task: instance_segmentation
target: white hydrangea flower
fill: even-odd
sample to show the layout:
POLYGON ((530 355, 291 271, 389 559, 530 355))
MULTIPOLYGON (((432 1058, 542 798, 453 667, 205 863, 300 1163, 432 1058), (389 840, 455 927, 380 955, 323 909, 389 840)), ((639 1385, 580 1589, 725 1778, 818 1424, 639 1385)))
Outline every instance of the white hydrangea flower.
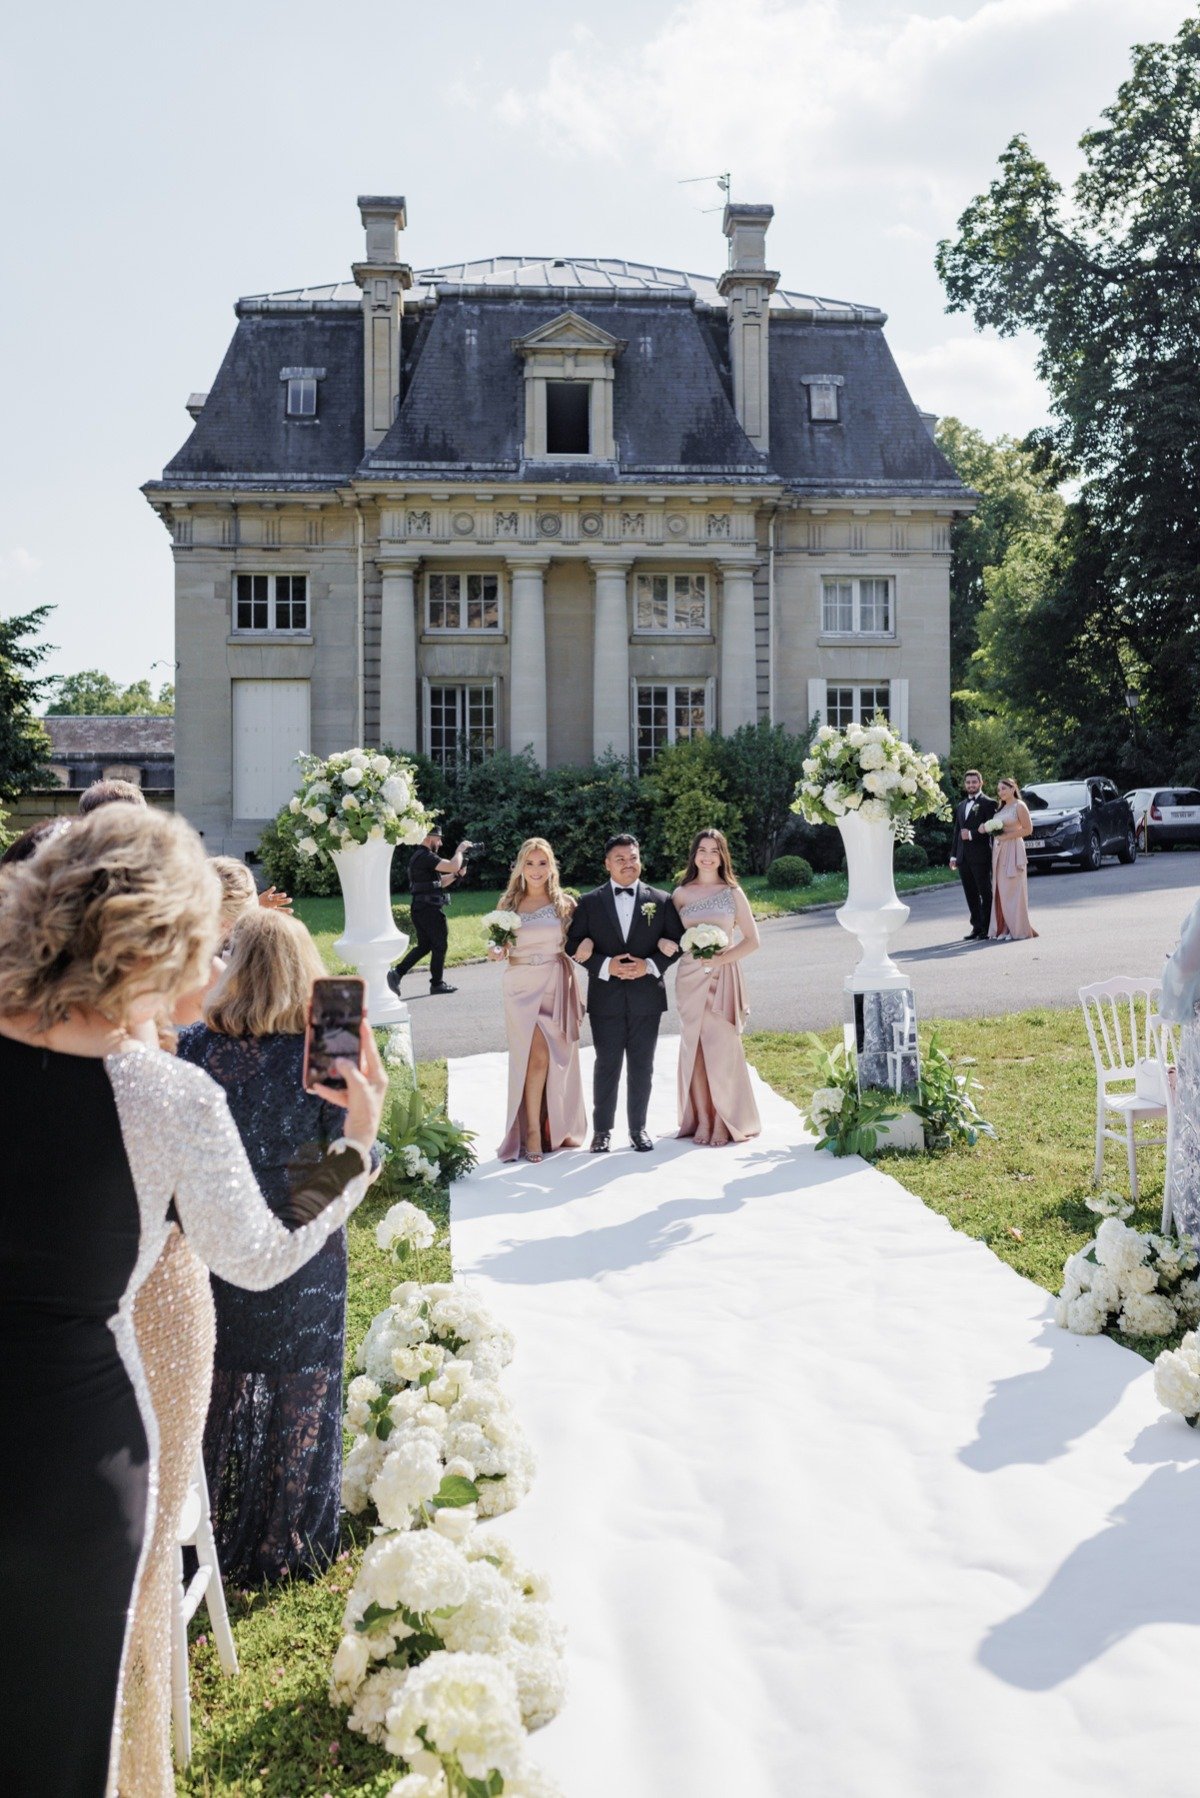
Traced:
POLYGON ((884 800, 877 798, 868 798, 863 801, 858 814, 866 820, 872 822, 886 822, 889 818, 888 806, 884 800))
POLYGON ((427 1373, 437 1375, 446 1357, 446 1350, 438 1343, 423 1343, 415 1346, 397 1345, 392 1351, 392 1366, 395 1377, 406 1382, 417 1382, 427 1373))
POLYGON ((1125 1298, 1119 1320, 1120 1328, 1127 1333, 1142 1336, 1170 1335, 1176 1327, 1175 1307, 1166 1296, 1155 1293, 1144 1294, 1132 1293, 1125 1298))
POLYGON ((376 1226, 375 1237, 380 1249, 387 1251, 398 1243, 405 1243, 412 1249, 419 1251, 429 1248, 435 1239, 436 1231, 433 1222, 424 1211, 407 1201, 402 1200, 392 1206, 376 1226))
POLYGON ((444 1476, 442 1459, 434 1443, 423 1435, 405 1436, 394 1448, 390 1442, 382 1468, 371 1485, 370 1494, 381 1523, 391 1529, 404 1531, 409 1528, 418 1509, 433 1500, 444 1476))
MULTIPOLYGON (((404 1776, 389 1789, 388 1798, 449 1798, 449 1789, 444 1772, 440 1770, 436 1773, 410 1772, 404 1776)), ((506 1786, 507 1791, 511 1794, 511 1787, 506 1786)))
POLYGON ((561 1655, 539 1644, 526 1643, 511 1636, 500 1651, 500 1657, 514 1675, 522 1718, 527 1730, 541 1729, 558 1715, 566 1695, 566 1674, 561 1655))
POLYGON ((1135 1208, 1131 1202, 1125 1200, 1121 1194, 1106 1190, 1097 1194, 1089 1196, 1084 1201, 1087 1208, 1095 1214, 1104 1217, 1115 1217, 1122 1221, 1132 1215, 1135 1208))
POLYGON ((329 1691, 331 1702, 344 1705, 351 1705, 371 1666, 370 1652, 365 1636, 357 1631, 344 1635, 333 1658, 329 1691))
POLYGON ((371 1404, 382 1396, 382 1389, 377 1382, 365 1375, 359 1375, 350 1381, 346 1396, 345 1422, 348 1428, 356 1432, 363 1432, 369 1419, 371 1404))
POLYGON ((406 811, 411 801, 411 786, 407 777, 400 773, 392 773, 384 780, 381 792, 383 799, 398 812, 406 811))
POLYGON ((463 1506, 442 1506, 433 1512, 433 1526, 442 1536, 460 1545, 464 1543, 475 1528, 477 1520, 477 1508, 474 1504, 463 1506))
POLYGON ((860 767, 866 772, 881 770, 887 761, 886 753, 874 733, 867 733, 869 739, 861 750, 858 758, 860 767))
POLYGON ((353 1707, 347 1720, 348 1727, 376 1744, 383 1744, 387 1714, 404 1682, 405 1670, 383 1667, 367 1675, 354 1694, 353 1707))
POLYGON ((1109 1313, 1115 1312, 1120 1307, 1123 1295, 1121 1283, 1108 1269, 1101 1267, 1094 1270, 1090 1291, 1094 1304, 1109 1313))
POLYGON ((487 1778, 492 1771, 499 1772, 506 1782, 520 1773, 525 1753, 525 1734, 521 1720, 515 1680, 511 1670, 491 1655, 437 1652, 409 1672, 386 1716, 385 1746, 389 1752, 411 1762, 427 1743, 431 1751, 443 1757, 456 1755, 464 1773, 471 1778, 487 1778))
POLYGON ((469 1564, 467 1596, 451 1616, 439 1622, 440 1634, 450 1651, 493 1654, 500 1653, 511 1636, 513 1620, 520 1600, 501 1570, 493 1566, 486 1560, 477 1560, 469 1564))
POLYGON ((845 806, 841 798, 838 785, 834 782, 830 782, 825 785, 822 795, 823 802, 830 812, 837 816, 843 815, 845 811, 845 806))
POLYGON ((1120 1274, 1118 1282, 1122 1295, 1147 1296, 1155 1293, 1158 1285, 1158 1277, 1155 1268, 1144 1264, 1139 1264, 1127 1268, 1120 1274))
MULTIPOLYGON (((347 812, 354 812, 361 809, 359 800, 354 792, 348 792, 342 797, 341 804, 342 809, 347 812)), ((347 775, 354 770, 347 770, 347 775)))
POLYGON ((1144 1262, 1147 1247, 1146 1239, 1115 1217, 1106 1217, 1097 1230, 1095 1249, 1097 1260, 1120 1278, 1144 1262))
POLYGON ((863 794, 855 789, 844 796, 844 801, 847 811, 852 812, 858 811, 863 803, 863 794))
POLYGON ((1107 1310, 1096 1305, 1090 1293, 1085 1293, 1069 1303, 1066 1308, 1066 1326, 1071 1332, 1084 1335, 1102 1334, 1108 1318, 1107 1310))
MULTIPOLYGON (((359 1621, 373 1602, 388 1612, 401 1606, 422 1615, 463 1603, 468 1592, 469 1566, 460 1549, 433 1531, 393 1532, 377 1537, 366 1549, 356 1582, 347 1602, 345 1620, 350 1628, 359 1621)), ((399 1619, 388 1626, 401 1638, 410 1632, 399 1619)))
POLYGON ((341 1496, 344 1509, 352 1515, 361 1515, 370 1504, 370 1488, 382 1466, 387 1445, 374 1436, 364 1434, 357 1437, 343 1463, 341 1487, 341 1496))
POLYGON ((345 787, 352 788, 360 784, 363 779, 363 770, 361 766, 352 762, 340 771, 340 780, 345 787))
POLYGON ((388 775, 391 769, 391 760, 387 755, 378 754, 369 758, 368 766, 373 773, 381 778, 388 775))

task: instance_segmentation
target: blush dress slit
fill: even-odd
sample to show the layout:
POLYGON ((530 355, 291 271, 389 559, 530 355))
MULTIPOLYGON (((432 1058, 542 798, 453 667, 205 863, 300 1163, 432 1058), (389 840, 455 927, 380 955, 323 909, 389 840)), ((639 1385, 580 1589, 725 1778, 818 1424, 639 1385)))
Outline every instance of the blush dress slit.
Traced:
MULTIPOLYGON (((684 951, 679 958, 675 994, 681 1029, 678 1069, 679 1137, 693 1137, 698 1143, 721 1147, 760 1134, 761 1126, 741 1039, 748 1008, 740 965, 735 962, 715 969, 684 951)), ((714 893, 686 902, 679 910, 685 929, 706 923, 723 929, 732 945, 736 926, 736 906, 733 891, 722 885, 714 893)))
POLYGON ((534 1031, 541 1030, 549 1055, 542 1119, 542 1148, 580 1147, 586 1134, 587 1120, 579 1062, 579 1044, 582 1010, 575 967, 564 951, 566 924, 550 904, 522 916, 519 933, 506 961, 503 978, 503 1000, 508 1042, 507 1130, 497 1154, 501 1160, 516 1160, 521 1152, 525 1132, 524 1091, 534 1031))

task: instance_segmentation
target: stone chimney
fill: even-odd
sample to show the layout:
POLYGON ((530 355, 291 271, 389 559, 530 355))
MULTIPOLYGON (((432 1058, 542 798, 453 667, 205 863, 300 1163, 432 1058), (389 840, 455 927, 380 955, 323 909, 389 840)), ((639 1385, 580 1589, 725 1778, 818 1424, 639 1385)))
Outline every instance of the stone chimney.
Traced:
POLYGON ((735 412, 749 439, 764 455, 769 447, 769 301, 780 274, 766 267, 765 238, 774 212, 771 205, 730 202, 724 207, 723 230, 729 242, 729 265, 718 281, 718 289, 727 303, 735 412))
POLYGON ((404 291, 412 286, 412 269, 399 259, 399 233, 406 228, 406 205, 403 197, 367 195, 357 201, 366 235, 365 260, 352 266, 353 277, 362 290, 364 328, 364 449, 369 451, 383 439, 394 419, 399 398, 401 342, 400 333, 404 291))

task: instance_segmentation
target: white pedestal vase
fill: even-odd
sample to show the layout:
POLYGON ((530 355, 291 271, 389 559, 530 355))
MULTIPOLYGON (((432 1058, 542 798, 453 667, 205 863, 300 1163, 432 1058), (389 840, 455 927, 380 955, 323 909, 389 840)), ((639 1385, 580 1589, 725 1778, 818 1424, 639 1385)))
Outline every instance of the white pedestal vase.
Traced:
POLYGON ((845 981, 845 991, 857 992, 906 987, 911 983, 888 955, 888 941, 909 918, 909 909, 895 893, 893 870, 894 839, 890 823, 865 820, 853 813, 837 820, 846 855, 848 875, 848 898, 836 915, 841 926, 858 937, 862 950, 860 961, 845 981))
MULTIPOLYGON (((893 867, 894 838, 890 824, 850 815, 838 820, 847 858, 848 898, 837 914, 840 925, 859 938, 862 951, 859 963, 843 982, 847 998, 846 1046, 856 1054, 859 1088, 891 1090, 898 1099, 915 1097, 919 1081, 915 1009, 910 978, 889 958, 888 943, 909 918, 909 909, 895 893, 893 867)), ((923 1127, 913 1111, 906 1109, 880 1132, 880 1147, 923 1148, 923 1127)))
POLYGON ((365 978, 367 1014, 372 1027, 403 1026, 411 1034, 408 1005, 387 986, 386 973, 404 953, 410 939, 394 925, 389 877, 395 847, 381 840, 347 848, 333 853, 344 899, 345 929, 334 945, 336 952, 365 978))

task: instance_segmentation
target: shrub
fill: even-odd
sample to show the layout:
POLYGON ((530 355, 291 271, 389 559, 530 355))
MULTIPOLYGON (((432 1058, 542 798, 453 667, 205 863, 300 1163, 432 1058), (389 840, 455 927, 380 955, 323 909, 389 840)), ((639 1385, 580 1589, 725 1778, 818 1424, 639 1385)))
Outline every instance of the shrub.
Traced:
POLYGON ((897 870, 903 872, 919 872, 929 867, 929 856, 924 847, 915 842, 897 842, 894 852, 894 865, 897 870))
POLYGON ((845 865, 844 848, 840 834, 836 827, 820 824, 809 824, 797 814, 792 814, 778 836, 776 856, 801 856, 808 861, 816 874, 839 872, 845 865))
POLYGON ((766 875, 768 887, 786 889, 803 888, 811 884, 814 878, 813 868, 807 860, 797 855, 786 855, 777 858, 770 863, 766 875))
POLYGON ((739 847, 735 862, 758 874, 764 871, 774 857, 784 853, 779 840, 790 817, 797 783, 803 778, 802 763, 807 754, 808 736, 791 736, 782 725, 760 722, 744 725, 726 737, 715 736, 709 740, 724 796, 738 822, 739 847))

